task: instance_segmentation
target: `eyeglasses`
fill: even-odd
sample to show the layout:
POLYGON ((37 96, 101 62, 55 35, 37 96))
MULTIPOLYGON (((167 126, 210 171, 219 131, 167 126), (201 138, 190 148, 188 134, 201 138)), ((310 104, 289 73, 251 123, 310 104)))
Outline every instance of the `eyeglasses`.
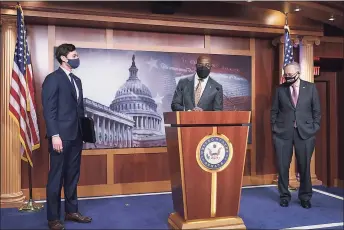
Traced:
POLYGON ((213 66, 212 65, 207 63, 208 64, 196 64, 196 67, 199 68, 204 66, 205 67, 209 69, 213 66))
POLYGON ((283 77, 291 77, 291 78, 295 77, 300 73, 298 72, 297 72, 293 74, 283 74, 283 77))

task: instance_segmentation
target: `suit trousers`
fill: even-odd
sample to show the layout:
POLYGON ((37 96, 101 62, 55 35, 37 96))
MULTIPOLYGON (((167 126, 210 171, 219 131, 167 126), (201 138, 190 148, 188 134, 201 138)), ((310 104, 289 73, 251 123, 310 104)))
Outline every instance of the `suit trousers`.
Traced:
POLYGON ((67 141, 62 140, 63 147, 63 151, 59 153, 53 150, 51 140, 49 140, 50 158, 50 168, 48 178, 48 183, 46 188, 47 198, 47 217, 48 221, 56 220, 60 220, 61 208, 61 190, 63 185, 64 189, 65 201, 65 213, 74 213, 78 212, 77 190, 77 186, 79 179, 80 173, 81 155, 83 142, 80 133, 80 131, 75 140, 67 141))
POLYGON ((284 199, 290 201, 291 195, 288 189, 289 181, 289 172, 293 151, 293 147, 294 145, 298 171, 300 175, 300 185, 299 189, 298 198, 301 200, 307 201, 311 199, 312 195, 312 188, 310 166, 311 160, 315 145, 315 136, 304 140, 300 136, 297 128, 294 128, 293 135, 292 139, 283 139, 274 134, 273 137, 276 155, 278 170, 278 188, 280 195, 280 199, 284 199))

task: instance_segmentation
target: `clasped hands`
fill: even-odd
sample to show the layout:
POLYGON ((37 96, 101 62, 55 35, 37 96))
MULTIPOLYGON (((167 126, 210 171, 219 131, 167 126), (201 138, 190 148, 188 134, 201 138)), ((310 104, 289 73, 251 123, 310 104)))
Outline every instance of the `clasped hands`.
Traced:
POLYGON ((203 109, 199 107, 195 107, 191 110, 194 111, 203 111, 203 109))

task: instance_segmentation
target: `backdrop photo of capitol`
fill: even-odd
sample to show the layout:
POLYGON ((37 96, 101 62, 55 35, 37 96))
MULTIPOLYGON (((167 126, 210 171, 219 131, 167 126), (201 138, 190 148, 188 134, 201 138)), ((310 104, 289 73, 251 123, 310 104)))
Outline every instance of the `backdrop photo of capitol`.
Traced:
MULTIPOLYGON (((137 51, 115 50, 87 48, 77 48, 80 59, 80 67, 72 71, 82 80, 84 96, 85 115, 94 119, 97 140, 96 145, 88 143, 84 144, 84 149, 97 148, 122 148, 145 147, 157 147, 166 146, 163 113, 172 111, 170 107, 176 85, 180 79, 194 76, 196 60, 199 54, 193 54, 137 51)), ((237 110, 247 111, 251 110, 251 57, 247 56, 217 55, 212 55, 213 67, 211 77, 223 85, 224 95, 224 110, 237 110)), ((60 64, 55 61, 55 70, 60 64)))

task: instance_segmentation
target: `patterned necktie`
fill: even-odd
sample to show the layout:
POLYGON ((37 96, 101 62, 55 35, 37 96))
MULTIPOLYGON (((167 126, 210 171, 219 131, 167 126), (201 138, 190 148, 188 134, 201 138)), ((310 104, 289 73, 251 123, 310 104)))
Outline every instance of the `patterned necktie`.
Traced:
POLYGON ((201 83, 202 83, 203 80, 202 79, 198 79, 198 83, 195 90, 195 105, 197 106, 201 97, 202 87, 201 83))
POLYGON ((298 99, 298 95, 299 97, 296 85, 294 85, 296 84, 292 85, 292 90, 293 88, 292 93, 292 98, 294 106, 296 107, 298 99))

